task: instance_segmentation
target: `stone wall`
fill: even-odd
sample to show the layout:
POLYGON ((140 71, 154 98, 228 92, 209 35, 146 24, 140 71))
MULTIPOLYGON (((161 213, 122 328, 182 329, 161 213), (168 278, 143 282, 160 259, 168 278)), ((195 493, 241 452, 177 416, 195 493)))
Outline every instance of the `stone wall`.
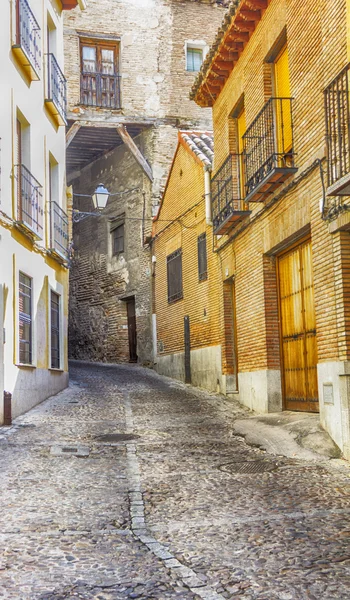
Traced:
MULTIPOLYGON (((92 121, 123 123, 147 123, 148 127, 134 140, 153 170, 153 183, 148 178, 125 146, 121 146, 88 165, 71 181, 75 194, 91 194, 99 182, 103 182, 111 192, 116 193, 137 187, 137 192, 111 197, 104 215, 98 219, 91 217, 74 226, 74 258, 71 270, 70 323, 70 357, 92 360, 115 362, 129 360, 127 319, 125 297, 134 295, 136 308, 137 350, 140 363, 147 364, 153 363, 151 313, 151 256, 149 246, 143 242, 151 232, 151 223, 162 194, 176 146, 178 129, 206 129, 211 127, 211 110, 199 108, 187 97, 196 73, 186 71, 185 41, 197 40, 209 44, 222 20, 226 9, 207 2, 145 0, 141 3, 119 2, 117 6, 110 0, 90 0, 84 15, 74 11, 65 20, 65 71, 68 83, 68 117, 70 121, 82 119, 87 126, 92 121), (108 37, 115 36, 120 37, 120 69, 122 85, 122 108, 118 110, 81 106, 80 101, 80 68, 79 33, 87 37, 92 34, 108 37), (111 256, 111 240, 109 218, 125 213, 125 252, 117 258, 111 256), (142 222, 143 213, 147 219, 142 222)), ((92 210, 89 200, 74 195, 74 207, 83 210, 92 210)))

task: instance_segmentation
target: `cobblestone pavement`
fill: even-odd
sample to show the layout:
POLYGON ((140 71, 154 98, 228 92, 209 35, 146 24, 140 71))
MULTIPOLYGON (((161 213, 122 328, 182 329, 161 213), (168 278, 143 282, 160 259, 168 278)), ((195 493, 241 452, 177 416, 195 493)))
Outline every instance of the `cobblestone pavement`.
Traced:
POLYGON ((245 411, 237 403, 193 389, 135 366, 112 367, 74 363, 71 372, 72 386, 16 420, 13 427, 0 429, 0 484, 1 488, 0 535, 0 597, 19 600, 111 599, 250 600, 350 600, 350 581, 349 466, 343 461, 310 462, 273 456, 251 447, 233 433, 234 419, 245 417, 245 411))

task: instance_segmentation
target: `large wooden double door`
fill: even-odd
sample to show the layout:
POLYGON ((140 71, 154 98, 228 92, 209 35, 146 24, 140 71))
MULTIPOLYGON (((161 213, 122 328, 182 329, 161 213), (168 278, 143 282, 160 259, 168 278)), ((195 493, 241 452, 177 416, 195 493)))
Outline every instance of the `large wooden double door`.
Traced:
POLYGON ((279 297, 282 353, 282 374, 284 397, 284 409, 291 410, 318 412, 317 357, 317 346, 312 265, 312 253, 311 242, 307 241, 299 245, 278 258, 279 297))

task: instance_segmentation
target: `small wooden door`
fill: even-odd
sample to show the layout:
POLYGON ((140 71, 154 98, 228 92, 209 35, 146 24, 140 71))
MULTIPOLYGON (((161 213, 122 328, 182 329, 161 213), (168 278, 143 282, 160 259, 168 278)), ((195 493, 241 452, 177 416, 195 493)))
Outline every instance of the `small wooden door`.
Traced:
POLYGON ((317 346, 312 267, 312 255, 311 242, 307 241, 278 258, 279 296, 281 332, 284 403, 285 409, 290 410, 318 412, 317 357, 317 346))
POLYGON ((136 323, 135 302, 135 298, 132 298, 127 301, 127 310, 128 328, 129 350, 129 358, 130 362, 137 362, 137 340, 136 323))

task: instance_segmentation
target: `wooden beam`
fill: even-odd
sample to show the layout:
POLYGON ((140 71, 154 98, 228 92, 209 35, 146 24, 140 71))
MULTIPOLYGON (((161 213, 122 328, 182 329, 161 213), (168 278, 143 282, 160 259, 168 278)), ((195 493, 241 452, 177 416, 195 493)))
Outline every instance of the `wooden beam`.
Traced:
POLYGON ((237 30, 241 32, 250 31, 254 31, 256 26, 255 21, 251 21, 245 20, 244 19, 240 20, 237 19, 235 22, 235 27, 237 27, 237 30))
POLYGON ((72 141, 79 130, 85 123, 80 121, 77 121, 73 123, 73 124, 70 128, 66 134, 66 148, 68 148, 68 147, 72 141))
POLYGON ((255 11, 247 9, 241 9, 239 12, 239 17, 241 17, 246 20, 251 21, 255 21, 260 20, 261 16, 260 10, 255 11))
POLYGON ((250 6, 254 9, 266 9, 268 4, 268 0, 246 0, 245 4, 249 5, 250 6))
POLYGON ((153 182, 153 175, 152 170, 150 166, 137 146, 127 131, 125 125, 117 125, 116 129, 119 135, 124 143, 128 148, 133 155, 136 160, 150 180, 153 182))
POLYGON ((225 37, 225 43, 226 41, 230 41, 237 42, 235 41, 242 42, 248 42, 249 38, 249 33, 244 32, 232 31, 225 37))

